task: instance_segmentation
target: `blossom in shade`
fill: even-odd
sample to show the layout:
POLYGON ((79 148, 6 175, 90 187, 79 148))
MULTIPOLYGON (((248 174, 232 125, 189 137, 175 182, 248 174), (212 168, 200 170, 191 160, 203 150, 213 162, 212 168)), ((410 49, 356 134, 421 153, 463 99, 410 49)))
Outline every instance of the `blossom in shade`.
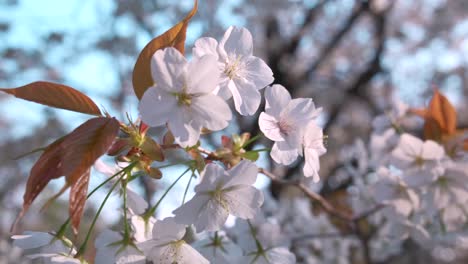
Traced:
POLYGON ((173 211, 175 215, 175 221, 180 224, 194 224, 198 233, 206 229, 206 231, 218 231, 224 224, 230 214, 243 219, 249 219, 254 217, 264 200, 262 192, 252 186, 257 178, 258 168, 254 163, 244 160, 227 171, 218 165, 214 164, 209 164, 201 174, 202 180, 195 188, 196 194, 192 199, 173 211))
POLYGON ((138 246, 144 253, 146 257, 154 263, 163 264, 171 264, 175 263, 186 264, 207 264, 210 262, 197 251, 183 240, 186 230, 185 225, 178 224, 174 222, 174 218, 170 217, 154 223, 152 239, 141 243, 138 246))

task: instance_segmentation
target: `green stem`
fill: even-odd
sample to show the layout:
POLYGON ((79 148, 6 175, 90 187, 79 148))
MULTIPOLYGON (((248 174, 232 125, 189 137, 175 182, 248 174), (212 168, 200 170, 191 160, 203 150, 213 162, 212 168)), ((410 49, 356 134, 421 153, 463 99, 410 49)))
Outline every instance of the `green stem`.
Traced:
POLYGON ((175 185, 190 169, 191 168, 187 168, 169 187, 168 188, 157 202, 143 217, 146 220, 148 220, 155 212, 157 208, 162 201, 168 193, 175 185))
POLYGON ((93 230, 99 216, 103 208, 111 194, 117 185, 118 185, 125 175, 126 174, 124 174, 116 181, 107 194, 100 206, 91 224, 84 241, 80 247, 75 257, 76 258, 80 257, 83 254, 86 249, 87 244, 91 235, 92 230, 93 230))
POLYGON ((189 180, 185 190, 184 193, 182 203, 183 205, 185 202, 186 196, 188 192, 188 190, 190 186, 191 182, 194 177, 194 172, 193 172, 189 180))
POLYGON ((250 144, 255 141, 259 138, 263 136, 263 133, 260 133, 258 134, 252 138, 247 141, 241 148, 245 148, 246 147, 250 144))
POLYGON ((269 148, 264 148, 260 149, 256 149, 250 151, 256 152, 271 151, 271 149, 269 148))
POLYGON ((115 173, 115 174, 108 178, 96 187, 87 195, 87 199, 99 189, 104 185, 115 178, 119 175, 123 173, 128 171, 129 172, 135 167, 138 162, 133 162, 126 167, 115 173))
POLYGON ((127 178, 122 181, 122 186, 123 190, 122 193, 123 197, 123 201, 124 221, 124 240, 126 244, 128 240, 129 242, 130 234, 130 229, 128 224, 127 211, 127 179, 129 179, 131 177, 131 173, 127 172, 127 178))

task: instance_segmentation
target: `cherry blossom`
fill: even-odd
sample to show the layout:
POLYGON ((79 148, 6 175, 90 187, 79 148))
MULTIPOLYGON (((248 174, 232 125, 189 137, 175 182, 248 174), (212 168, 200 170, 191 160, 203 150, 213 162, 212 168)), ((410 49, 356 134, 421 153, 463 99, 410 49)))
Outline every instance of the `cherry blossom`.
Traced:
POLYGON ((155 127, 167 124, 177 143, 184 147, 192 146, 196 144, 200 136, 201 129, 206 128, 215 131, 225 128, 231 118, 231 112, 225 101, 220 97, 212 93, 218 84, 220 74, 216 57, 209 55, 194 58, 189 63, 178 50, 170 47, 163 50, 158 50, 154 55, 151 63, 152 75, 155 84, 145 92, 140 102, 139 109, 142 120, 149 125, 155 127))
POLYGON ((155 263, 166 264, 178 263, 189 264, 207 264, 210 262, 202 256, 202 255, 189 245, 182 239, 186 233, 185 225, 178 224, 174 222, 174 218, 170 217, 160 221, 156 221, 154 225, 152 239, 141 243, 138 245, 143 251, 146 257, 155 263))
POLYGON ((226 99, 233 97, 236 110, 242 115, 252 115, 257 111, 262 97, 258 91, 273 82, 273 74, 271 70, 263 60, 257 57, 253 56, 253 43, 251 33, 245 28, 238 28, 231 25, 226 31, 223 37, 219 43, 213 38, 202 38, 197 40, 193 49, 193 54, 197 57, 201 57, 208 54, 216 56, 221 72, 221 77, 215 93, 226 99))
POLYGON ((26 251, 25 253, 29 258, 34 259, 40 258, 47 263, 80 263, 79 259, 74 259, 72 255, 76 254, 76 250, 73 246, 72 242, 64 237, 58 239, 55 235, 49 233, 28 231, 21 235, 16 235, 12 236, 14 246, 18 247, 26 251))
POLYGON ((217 231, 223 226, 230 214, 243 219, 249 219, 254 217, 257 211, 264 201, 263 194, 252 185, 256 180, 258 169, 256 165, 249 161, 244 160, 227 171, 218 165, 214 164, 209 164, 201 174, 202 180, 195 188, 196 193, 194 197, 173 212, 175 215, 175 221, 180 224, 194 224, 198 233, 206 229, 206 231, 217 231))
POLYGON ((316 125, 315 119, 321 111, 321 109, 316 109, 311 99, 302 98, 292 99, 288 91, 282 85, 274 85, 267 88, 265 92, 266 103, 265 112, 260 113, 259 122, 260 128, 267 138, 275 141, 270 154, 273 160, 278 163, 285 165, 293 163, 298 157, 304 155, 305 159, 304 174, 307 177, 312 176, 314 181, 319 181, 318 172, 320 166, 318 157, 326 152, 323 142, 323 133, 321 128, 316 125))

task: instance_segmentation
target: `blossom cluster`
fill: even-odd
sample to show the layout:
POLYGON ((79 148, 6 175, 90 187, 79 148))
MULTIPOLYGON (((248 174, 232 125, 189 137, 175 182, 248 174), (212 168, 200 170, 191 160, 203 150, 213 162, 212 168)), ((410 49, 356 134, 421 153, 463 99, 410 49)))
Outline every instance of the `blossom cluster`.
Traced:
MULTIPOLYGON (((96 216, 117 185, 123 202, 123 230, 106 229, 93 241, 96 249, 95 263, 267 263, 271 264, 308 263, 355 263, 364 260, 380 261, 397 254, 405 241, 414 243, 429 251, 437 258, 449 261, 468 248, 468 169, 466 152, 461 151, 458 140, 445 143, 421 139, 404 126, 409 107, 395 99, 392 110, 374 120, 374 129, 367 144, 360 140, 350 147, 344 148, 340 157, 340 166, 326 179, 321 179, 319 157, 325 153, 324 136, 318 120, 322 110, 309 98, 293 98, 287 89, 280 84, 274 84, 273 72, 262 59, 253 55, 253 36, 246 28, 229 27, 220 41, 208 36, 195 41, 190 61, 174 47, 156 50, 151 59, 151 77, 155 83, 145 91, 139 104, 140 117, 136 124, 121 125, 128 138, 119 138, 107 153, 116 157, 117 166, 113 167, 99 160, 95 162, 95 168, 109 177, 101 186, 109 186, 110 190, 96 216), (159 168, 172 165, 187 166, 186 170, 179 178, 163 175, 174 182, 153 206, 128 186, 129 182, 143 175, 158 179, 163 176, 159 168), (236 112, 241 116, 254 116, 262 104, 262 93, 265 99, 264 110, 259 113, 258 124, 261 134, 252 137, 247 133, 222 138, 222 147, 210 152, 202 147, 204 134, 226 130, 236 112), (272 148, 268 150, 272 160, 281 165, 301 164, 298 159, 303 158, 303 170, 287 179, 278 178, 257 165, 258 150, 249 150, 249 145, 262 136, 272 142, 272 148), (193 197, 185 201, 186 191, 181 205, 173 210, 171 216, 159 219, 155 217, 157 209, 169 190, 190 171, 191 178, 198 178, 193 197), (277 200, 254 186, 260 172, 286 188, 277 200), (344 202, 338 210, 318 193, 326 188, 345 189, 344 202), (154 163, 162 162, 172 147, 191 157, 182 162, 156 167, 154 163), (156 141, 147 135, 147 126, 161 128, 167 132, 156 141), (227 226, 228 217, 236 220, 233 226, 227 226), (306 198, 289 189, 302 190, 306 198), (120 155, 125 148, 130 149, 126 155, 120 155)), ((31 259, 41 259, 46 263, 87 263, 83 255, 95 221, 91 225, 84 243, 79 247, 75 240, 65 237, 68 221, 57 232, 29 232, 13 236, 14 245, 23 249, 31 259)))
MULTIPOLYGON (((272 71, 263 60, 253 55, 252 34, 245 28, 229 27, 220 41, 207 37, 195 41, 192 60, 187 60, 177 49, 170 47, 156 51, 151 59, 151 72, 154 83, 142 96, 139 107, 141 121, 151 127, 167 126, 175 145, 189 152, 197 149, 202 134, 206 131, 216 132, 225 129, 233 117, 229 104, 231 97, 236 112, 243 116, 253 115, 257 112, 262 100, 261 90, 265 88, 265 111, 260 114, 259 125, 266 138, 275 141, 270 155, 278 164, 289 165, 300 156, 305 156, 304 176, 313 178, 315 182, 319 181, 319 156, 326 152, 323 142, 323 133, 316 120, 322 109, 316 109, 312 99, 306 98, 292 99, 287 89, 278 84, 267 86, 274 81, 272 71)), ((296 256, 289 251, 289 243, 280 240, 280 226, 276 223, 268 223, 260 209, 264 202, 263 192, 254 187, 259 170, 255 163, 244 157, 237 159, 227 159, 218 152, 219 161, 211 161, 202 169, 189 166, 193 173, 199 172, 199 182, 194 189, 195 195, 173 211, 173 216, 162 219, 153 218, 157 206, 150 208, 148 203, 124 183, 131 179, 132 172, 125 169, 132 166, 131 160, 124 160, 115 169, 98 160, 95 165, 96 169, 113 179, 113 184, 121 184, 121 193, 124 198, 124 232, 105 230, 95 239, 97 263, 171 263, 296 263, 296 256), (229 216, 237 217, 236 227, 226 230, 225 224, 229 216), (112 177, 120 173, 124 174, 120 179, 112 177)), ((30 258, 41 258, 49 263, 83 263, 82 248, 77 247, 60 232, 54 233, 33 232, 12 237, 15 245, 24 249, 30 258)), ((234 140, 230 147, 244 153, 245 141, 234 140)))

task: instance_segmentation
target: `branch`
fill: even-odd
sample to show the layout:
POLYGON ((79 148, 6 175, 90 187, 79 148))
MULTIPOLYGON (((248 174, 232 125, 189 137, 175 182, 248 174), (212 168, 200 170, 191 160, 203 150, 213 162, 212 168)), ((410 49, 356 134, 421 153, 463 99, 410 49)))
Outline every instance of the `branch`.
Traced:
POLYGON ((259 172, 263 174, 269 178, 274 182, 286 185, 291 185, 295 186, 301 190, 309 199, 318 203, 327 213, 347 222, 352 221, 353 217, 350 215, 343 213, 339 211, 323 197, 321 195, 314 192, 308 189, 304 184, 299 181, 286 181, 282 180, 277 177, 272 173, 262 168, 259 168, 259 172))
POLYGON ((303 80, 307 79, 309 75, 315 71, 329 56, 349 30, 350 30, 361 15, 365 13, 368 9, 368 3, 364 1, 361 1, 358 6, 344 23, 342 27, 331 39, 322 51, 317 59, 308 70, 304 73, 302 75, 299 79, 303 79, 303 80))

